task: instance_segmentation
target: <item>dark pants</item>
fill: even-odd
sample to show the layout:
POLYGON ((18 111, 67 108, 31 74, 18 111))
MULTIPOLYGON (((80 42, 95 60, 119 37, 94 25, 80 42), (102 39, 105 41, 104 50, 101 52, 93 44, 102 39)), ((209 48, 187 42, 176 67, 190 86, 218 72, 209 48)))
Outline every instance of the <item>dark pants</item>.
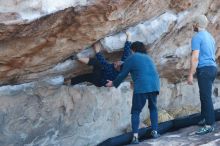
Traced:
POLYGON ((157 101, 157 94, 159 93, 154 92, 152 93, 144 93, 134 94, 133 97, 132 101, 131 116, 131 120, 133 133, 138 133, 138 129, 140 121, 140 114, 142 110, 146 103, 147 98, 148 100, 148 107, 150 111, 150 115, 151 125, 152 130, 153 130, 157 131, 158 127, 158 118, 157 105, 156 107, 157 101))
POLYGON ((205 119, 207 125, 213 125, 215 121, 214 111, 213 104, 211 96, 212 96, 212 85, 215 78, 217 74, 217 68, 213 66, 204 66, 206 67, 197 68, 197 76, 199 89, 201 105, 201 118, 205 119))
POLYGON ((85 82, 89 82, 93 84, 98 87, 99 87, 103 86, 101 82, 102 74, 102 67, 98 60, 94 58, 90 58, 88 64, 89 66, 93 66, 93 70, 92 73, 89 73, 77 76, 71 79, 71 85, 79 84, 80 83, 85 82))

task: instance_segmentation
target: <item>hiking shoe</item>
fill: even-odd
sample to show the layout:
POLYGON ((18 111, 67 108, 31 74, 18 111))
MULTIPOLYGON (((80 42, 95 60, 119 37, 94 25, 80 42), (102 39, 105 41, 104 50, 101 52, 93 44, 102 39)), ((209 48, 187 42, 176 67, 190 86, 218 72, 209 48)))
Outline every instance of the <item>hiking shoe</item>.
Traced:
POLYGON ((160 137, 160 135, 157 131, 153 130, 151 133, 152 138, 154 138, 155 139, 160 137))
POLYGON ((198 129, 195 134, 200 135, 202 135, 213 132, 214 131, 214 127, 209 125, 205 125, 205 126, 198 129))
POLYGON ((133 136, 133 138, 131 144, 139 144, 139 141, 137 137, 133 136))
POLYGON ((205 119, 203 119, 197 123, 199 124, 197 125, 201 126, 205 126, 205 119))

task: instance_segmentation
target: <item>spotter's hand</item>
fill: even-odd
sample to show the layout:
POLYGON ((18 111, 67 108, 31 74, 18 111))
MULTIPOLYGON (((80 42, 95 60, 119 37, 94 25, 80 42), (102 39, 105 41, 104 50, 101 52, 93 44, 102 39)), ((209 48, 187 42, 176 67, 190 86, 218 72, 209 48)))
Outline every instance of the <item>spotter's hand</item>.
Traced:
POLYGON ((107 80, 106 87, 112 87, 113 86, 113 82, 109 80, 107 80))

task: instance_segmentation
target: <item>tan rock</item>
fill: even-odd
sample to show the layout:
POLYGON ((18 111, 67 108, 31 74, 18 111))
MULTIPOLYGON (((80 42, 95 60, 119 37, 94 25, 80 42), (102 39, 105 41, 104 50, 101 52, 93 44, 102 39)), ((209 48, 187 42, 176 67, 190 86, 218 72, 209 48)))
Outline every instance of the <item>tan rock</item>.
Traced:
MULTIPOLYGON (((41 73, 53 67, 67 58, 92 44, 96 41, 109 34, 117 32, 127 27, 139 22, 156 16, 165 10, 168 6, 168 1, 158 1, 152 0, 148 1, 136 0, 120 0, 116 1, 106 0, 96 1, 91 5, 83 7, 71 8, 66 9, 25 24, 16 24, 10 25, 0 24, 0 60, 1 64, 0 69, 0 84, 6 84, 11 83, 11 84, 33 80, 46 76, 45 75, 41 75, 41 73)), ((45 74, 48 76, 54 75, 54 72, 45 74)), ((74 71, 80 72, 75 69, 74 71)))
MULTIPOLYGON (((136 29, 134 36, 133 41, 138 38, 142 41, 146 40, 146 44, 151 43, 153 48, 149 51, 156 63, 160 72, 161 77, 169 79, 170 82, 176 83, 185 80, 188 72, 190 51, 190 40, 192 36, 192 29, 191 22, 193 17, 200 14, 207 14, 210 22, 208 29, 214 36, 219 47, 219 9, 219 0, 209 0, 202 2, 198 0, 194 1, 189 0, 185 1, 167 1, 152 0, 148 1, 136 0, 121 0, 117 1, 105 0, 100 1, 94 0, 90 0, 70 3, 61 2, 60 6, 57 2, 47 6, 52 9, 57 8, 55 13, 50 14, 49 10, 43 10, 47 5, 41 1, 34 3, 31 2, 30 11, 38 13, 37 17, 43 17, 36 20, 19 22, 9 23, 4 23, 4 19, 0 26, 0 64, 0 85, 7 84, 14 84, 28 82, 47 77, 62 75, 66 77, 75 76, 89 71, 89 69, 76 61, 66 60, 68 58, 83 50, 98 40, 118 32, 122 32, 129 27, 136 26, 141 29, 136 29), (64 68, 56 68, 61 64, 69 64, 64 68), (167 15, 163 19, 162 15, 167 13, 172 15, 167 15), (169 19, 174 16, 176 19, 169 19), (68 8, 68 6, 78 6, 68 8), (60 11, 57 10, 64 9, 60 11)), ((21 1, 15 3, 11 0, 7 3, 2 1, 2 6, 7 6, 7 10, 13 10, 14 7, 19 7, 12 13, 21 15, 22 19, 29 13, 22 8, 29 6, 21 1)), ((0 17, 5 19, 6 12, 1 12, 0 17)), ((119 55, 110 55, 110 58, 119 58, 119 55)), ((116 47, 124 45, 117 45, 117 43, 113 43, 116 47)), ((123 35, 117 35, 123 40, 123 35)), ((15 17, 6 17, 12 19, 15 17)))
MULTIPOLYGON (((159 123, 162 122, 168 121, 174 119, 166 110, 159 110, 158 113, 158 121, 159 123)), ((151 125, 150 118, 148 117, 145 122, 147 125, 151 125)))
POLYGON ((178 12, 183 11, 191 7, 192 5, 192 0, 184 0, 186 1, 178 0, 171 0, 170 3, 170 5, 169 5, 171 9, 174 9, 178 12))

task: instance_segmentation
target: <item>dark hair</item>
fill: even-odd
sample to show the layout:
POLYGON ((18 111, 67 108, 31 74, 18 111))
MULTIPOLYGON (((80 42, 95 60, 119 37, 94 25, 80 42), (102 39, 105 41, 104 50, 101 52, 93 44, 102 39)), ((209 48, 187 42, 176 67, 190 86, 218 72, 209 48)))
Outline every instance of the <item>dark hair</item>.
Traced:
POLYGON ((138 41, 134 42, 133 42, 131 46, 131 49, 135 52, 143 53, 147 54, 146 49, 143 43, 138 41))

